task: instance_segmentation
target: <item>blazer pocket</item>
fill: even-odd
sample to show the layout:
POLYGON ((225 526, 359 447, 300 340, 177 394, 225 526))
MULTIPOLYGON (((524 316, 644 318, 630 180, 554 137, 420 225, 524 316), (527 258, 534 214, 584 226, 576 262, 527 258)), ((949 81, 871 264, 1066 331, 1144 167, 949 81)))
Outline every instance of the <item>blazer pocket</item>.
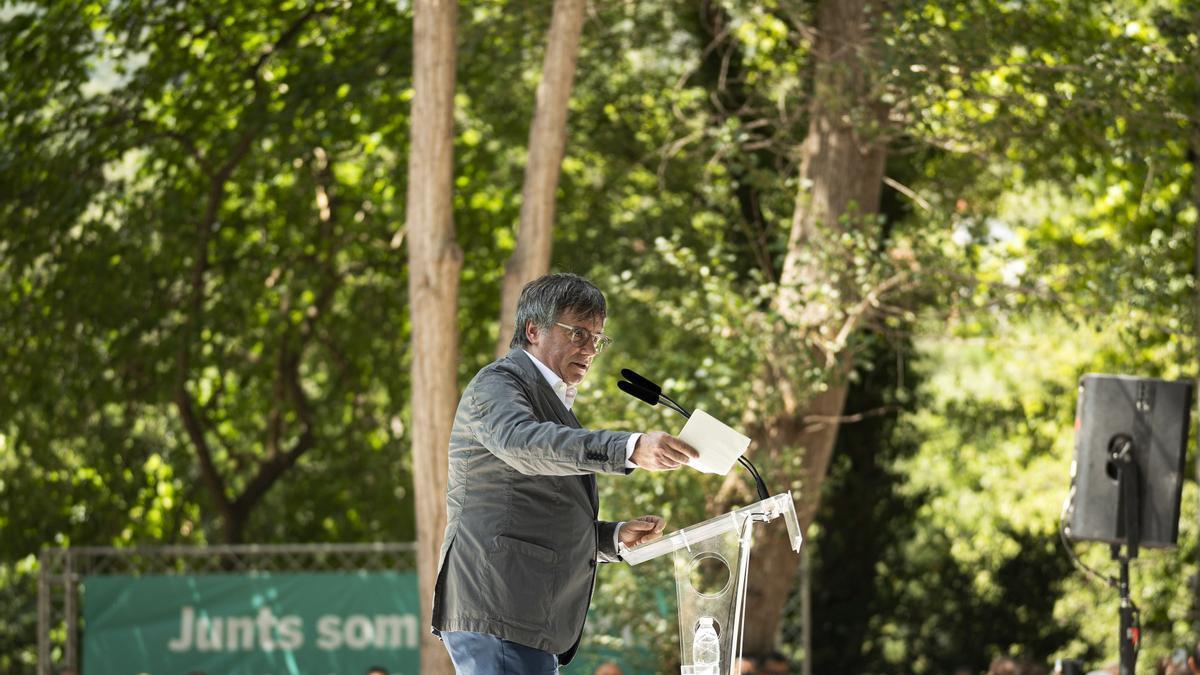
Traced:
POLYGON ((558 562, 558 554, 553 550, 543 546, 504 535, 496 535, 495 544, 497 548, 525 555, 549 564, 554 564, 558 562))
POLYGON ((540 634, 546 634, 554 624, 550 619, 550 612, 558 585, 556 577, 558 569, 556 552, 544 546, 498 534, 494 539, 495 549, 486 558, 487 577, 486 592, 490 597, 487 603, 502 621, 525 630, 540 634))

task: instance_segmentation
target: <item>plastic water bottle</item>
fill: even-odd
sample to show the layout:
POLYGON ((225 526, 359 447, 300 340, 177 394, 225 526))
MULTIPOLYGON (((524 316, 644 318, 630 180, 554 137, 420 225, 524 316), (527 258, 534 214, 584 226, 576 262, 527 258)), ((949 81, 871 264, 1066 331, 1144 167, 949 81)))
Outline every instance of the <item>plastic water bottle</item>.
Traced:
POLYGON ((714 621, 712 617, 705 616, 700 618, 694 635, 693 646, 693 672, 697 675, 718 675, 720 667, 720 651, 719 638, 714 625, 714 621))

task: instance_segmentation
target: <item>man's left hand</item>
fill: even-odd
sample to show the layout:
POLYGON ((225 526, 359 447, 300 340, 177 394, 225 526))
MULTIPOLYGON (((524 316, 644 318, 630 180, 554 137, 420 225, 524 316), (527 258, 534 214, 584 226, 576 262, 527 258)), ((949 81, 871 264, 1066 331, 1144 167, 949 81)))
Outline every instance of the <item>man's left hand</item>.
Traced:
POLYGON ((621 525, 618 535, 619 542, 627 547, 632 547, 661 538, 666 523, 661 517, 654 515, 645 515, 625 522, 621 525))

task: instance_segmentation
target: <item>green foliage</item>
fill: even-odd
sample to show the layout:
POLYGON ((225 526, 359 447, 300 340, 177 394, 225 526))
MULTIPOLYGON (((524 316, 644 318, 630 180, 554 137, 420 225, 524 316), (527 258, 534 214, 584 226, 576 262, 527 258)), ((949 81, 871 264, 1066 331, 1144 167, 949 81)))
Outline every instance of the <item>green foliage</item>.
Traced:
MULTIPOLYGON (((0 257, 0 334, 7 353, 0 364, 2 440, 0 554, 6 570, 44 545, 192 543, 243 537, 260 542, 412 538, 411 500, 405 498, 404 410, 407 400, 403 256, 392 243, 404 213, 396 183, 405 165, 411 24, 391 3, 237 3, 221 8, 190 4, 72 2, 18 6, 1 25, 0 184, 6 187, 0 217, 6 224, 0 257), (276 490, 255 486, 273 462, 299 447, 298 463, 276 490), (233 531, 220 503, 247 495, 245 532, 233 531), (204 480, 197 443, 203 441, 224 484, 218 490, 204 480), (200 431, 189 433, 180 414, 183 399, 193 409, 200 431)), ((0 667, 9 671, 30 658, 6 642, 0 667)))
MULTIPOLYGON (((892 301, 895 315, 870 328, 886 333, 916 332, 928 372, 921 396, 905 400, 901 424, 880 445, 876 459, 893 478, 895 538, 878 543, 861 568, 880 571, 869 622, 837 612, 829 649, 861 667, 939 672, 966 663, 981 667, 997 653, 1023 652, 1036 657, 1079 656, 1095 660, 1115 652, 1108 613, 1081 611, 1109 596, 1082 588, 1057 539, 1057 515, 1066 486, 1075 381, 1088 369, 1182 378, 1194 372, 1194 339, 1190 334, 1194 207, 1190 202, 1185 146, 1172 139, 1183 98, 1172 98, 1159 36, 1140 15, 1119 7, 1064 2, 1033 5, 901 3, 888 18, 882 62, 902 129, 888 173, 911 193, 886 192, 882 243, 895 262, 915 262, 920 283, 892 301), (1123 363, 1080 362, 1100 350, 1097 330, 1130 355, 1123 363), (1160 152, 1169 149, 1150 178, 1127 157, 1160 152), (1014 334, 1036 339, 1038 359, 1009 351, 1014 334), (1112 179, 1133 166, 1132 185, 1114 191, 1112 179)), ((611 323, 624 363, 601 362, 596 374, 603 382, 625 363, 673 378, 669 386, 682 400, 735 420, 748 399, 745 376, 782 346, 761 325, 778 263, 793 187, 779 166, 747 177, 774 215, 758 221, 737 207, 740 175, 725 165, 753 159, 746 140, 720 145, 716 131, 730 120, 707 108, 704 95, 678 84, 662 93, 658 110, 630 104, 605 106, 608 121, 618 120, 641 161, 605 180, 594 157, 585 163, 591 191, 572 192, 560 219, 573 248, 555 253, 558 266, 607 276, 614 307, 611 323), (685 125, 672 134, 667 109, 685 125)), ((607 583, 622 599, 599 607, 642 633, 659 634, 653 597, 670 591, 670 576, 641 573, 635 581, 616 569, 607 583)), ((1184 638, 1187 583, 1158 585, 1146 613, 1152 653, 1184 638)), ((637 513, 646 503, 626 494, 649 490, 674 513, 669 484, 693 485, 694 479, 672 476, 621 481, 604 495, 616 518, 637 513)), ((654 425, 606 384, 603 397, 589 393, 582 404, 604 406, 598 418, 654 425)), ((844 501, 871 500, 862 467, 841 455, 834 467, 849 485, 844 501)), ((1182 555, 1160 560, 1152 578, 1178 578, 1182 555)), ((855 528, 862 516, 844 510, 825 513, 822 538, 835 519, 855 528)), ((593 106, 584 106, 598 121, 574 146, 575 153, 608 126, 593 106)), ((702 59, 677 82, 704 82, 702 59)), ((714 48, 694 26, 687 46, 714 48)), ((804 38, 790 38, 801 69, 804 38)), ((625 84, 618 56, 609 81, 625 84)), ((731 23, 752 35, 735 7, 731 23)), ((837 548, 830 565, 847 565, 837 548)), ((711 494, 715 486, 703 482, 695 492, 711 494)), ((730 57, 734 72, 745 47, 730 57)), ((862 279, 886 277, 883 267, 862 279)), ((658 645, 668 659, 675 647, 658 645)))
MULTIPOLYGON (((989 628, 991 635, 957 635, 947 645, 970 645, 978 650, 966 662, 981 668, 995 653, 1023 652, 1043 660, 1055 657, 1087 658, 1090 662, 1115 656, 1116 595, 1110 588, 1088 584, 1081 572, 1072 569, 1058 539, 1059 515, 1068 485, 1072 455, 1075 384, 1084 372, 1134 372, 1153 376, 1141 355, 1125 353, 1117 333, 1094 333, 1044 315, 1036 315, 1006 331, 1003 337, 937 340, 922 347, 926 405, 909 419, 922 445, 916 455, 897 464, 908 478, 904 493, 921 501, 909 541, 890 554, 889 570, 905 581, 894 590, 897 612, 879 620, 878 634, 889 636, 893 659, 915 657, 905 646, 921 642, 920 635, 945 635, 951 625, 967 631, 989 628), (961 580, 947 584, 943 578, 925 576, 937 570, 957 570, 961 580), (948 615, 969 616, 990 606, 994 615, 951 622, 948 615), (921 611, 901 611, 911 602, 921 602, 921 611), (960 608, 964 597, 976 598, 972 607, 960 608)), ((1180 565, 1195 554, 1192 486, 1185 491, 1179 552, 1144 552, 1134 579, 1135 598, 1145 609, 1146 652, 1154 658, 1187 641, 1192 601, 1180 577, 1180 565)), ((1110 574, 1116 573, 1105 546, 1077 546, 1088 562, 1110 574)), ((939 669, 936 650, 922 656, 933 672, 939 669)))
MULTIPOLYGON (((413 537, 407 445, 408 337, 403 230, 412 37, 409 5, 376 0, 204 3, 9 2, 0 11, 0 605, 0 671, 29 668, 36 550, 45 545, 201 543, 227 539, 219 498, 200 468, 198 439, 208 444, 227 499, 255 492, 240 536, 252 541, 401 540, 413 537), (265 491, 251 486, 271 457, 305 448, 265 491), (202 432, 188 431, 180 401, 191 401, 202 432)), ((886 405, 890 413, 844 428, 815 542, 820 672, 905 669, 936 673, 1006 652, 1098 658, 1115 654, 1113 596, 1069 571, 1055 537, 1070 457, 1074 383, 1087 370, 1186 378, 1195 375, 1195 229, 1196 11, 1183 3, 951 2, 910 0, 871 16, 881 37, 873 63, 887 124, 855 120, 890 147, 882 215, 850 213, 834 246, 802 252, 836 271, 797 293, 848 317, 859 300, 900 271, 911 281, 882 297, 844 346, 862 353, 850 411, 886 405)), ((777 407, 769 391, 759 400, 747 383, 767 362, 798 362, 788 378, 808 391, 827 381, 821 336, 804 334, 773 309, 797 195, 800 153, 813 95, 811 54, 815 3, 595 3, 584 31, 560 186, 553 267, 589 275, 608 292, 615 348, 601 357, 577 404, 590 426, 678 430, 683 422, 626 397, 615 388, 616 372, 626 365, 660 378, 683 403, 737 421, 748 406, 777 407)), ((514 248, 526 146, 551 3, 465 2, 460 11, 454 223, 465 256, 459 309, 463 383, 492 358, 499 293, 504 261, 514 248)), ((673 580, 667 567, 604 568, 588 638, 592 646, 652 654, 651 672, 676 654, 673 580)), ((1147 554, 1135 569, 1151 654, 1184 642, 1195 623, 1189 587, 1196 550, 1194 484, 1187 485, 1182 554, 1147 554)), ((705 518, 720 479, 694 473, 637 474, 601 481, 605 518, 662 513, 674 527, 705 518)), ((772 487, 797 487, 799 455, 781 458, 772 487)), ((1104 551, 1086 550, 1088 561, 1104 566, 1104 551)))
MULTIPOLYGON (((916 386, 909 346, 875 339, 848 392, 846 413, 864 415, 863 420, 841 427, 818 517, 819 526, 811 529, 808 542, 811 563, 812 613, 816 639, 811 657, 814 672, 882 672, 898 665, 885 661, 869 629, 872 617, 897 615, 886 597, 893 577, 880 564, 888 551, 900 545, 910 533, 921 497, 899 494, 906 476, 895 468, 898 460, 912 455, 918 447, 911 435, 897 429, 897 420, 916 386)), ((799 644, 791 644, 792 656, 803 658, 799 644)), ((789 625, 800 625, 804 617, 792 617, 789 625)))

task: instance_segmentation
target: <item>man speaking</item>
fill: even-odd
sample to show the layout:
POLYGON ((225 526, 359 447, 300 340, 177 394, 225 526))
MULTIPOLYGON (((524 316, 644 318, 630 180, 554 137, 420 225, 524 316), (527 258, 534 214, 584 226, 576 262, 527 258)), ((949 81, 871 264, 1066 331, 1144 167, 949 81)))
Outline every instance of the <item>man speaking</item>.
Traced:
POLYGON ((463 393, 456 412, 449 445, 448 521, 441 553, 433 607, 433 628, 442 638, 459 674, 557 673, 559 664, 568 664, 578 647, 594 585, 597 562, 616 562, 619 544, 630 546, 660 538, 665 523, 654 514, 619 523, 599 521, 595 473, 626 474, 638 467, 650 470, 675 470, 698 455, 691 446, 663 432, 638 433, 584 430, 571 410, 576 390, 595 358, 612 340, 603 334, 607 306, 602 292, 590 282, 573 274, 548 274, 526 285, 519 298, 511 352, 480 370, 463 393))

